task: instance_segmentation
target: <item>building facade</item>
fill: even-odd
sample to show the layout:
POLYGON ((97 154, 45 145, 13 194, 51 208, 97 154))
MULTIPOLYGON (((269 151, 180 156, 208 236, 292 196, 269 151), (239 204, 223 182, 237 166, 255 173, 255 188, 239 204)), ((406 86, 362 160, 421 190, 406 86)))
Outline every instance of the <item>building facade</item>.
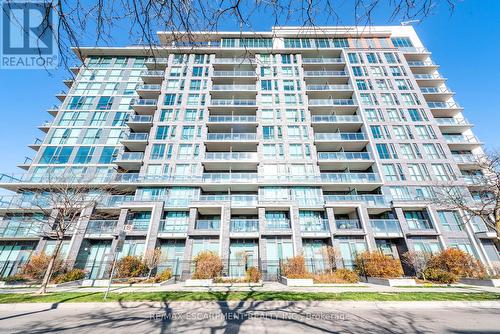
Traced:
POLYGON ((302 253, 308 259, 322 259, 321 247, 331 244, 341 252, 343 266, 352 266, 356 252, 377 249, 398 259, 407 250, 435 252, 448 247, 461 248, 492 268, 500 259, 494 242, 496 235, 477 220, 465 225, 462 213, 433 205, 434 187, 441 185, 461 187, 472 202, 476 199, 474 180, 482 175, 472 161, 483 151, 451 90, 411 26, 360 28, 353 27, 312 29, 278 28, 263 33, 196 33, 184 42, 182 34, 173 39, 172 34, 159 32, 160 45, 152 54, 149 47, 82 48, 82 66, 73 69, 76 78, 64 81, 70 90, 57 95, 62 104, 48 110, 55 119, 39 127, 47 135, 30 146, 37 152, 34 158, 20 166, 27 171, 20 175, 2 175, 0 186, 18 192, 2 198, 0 205, 0 259, 2 276, 10 275, 35 252, 52 252, 55 242, 36 233, 29 225, 35 212, 18 211, 16 206, 30 196, 30 187, 42 188, 47 175, 75 174, 74 181, 84 180, 97 191, 101 185, 112 186, 114 192, 102 198, 91 213, 106 212, 109 218, 103 220, 90 216, 81 219, 75 232, 68 235, 61 253, 69 264, 86 269, 92 278, 104 277, 116 248, 118 231, 126 230, 126 241, 119 255, 143 255, 147 250, 160 247, 165 258, 161 266, 171 266, 177 275, 189 275, 191 259, 202 250, 214 250, 230 264, 227 274, 238 277, 246 266, 258 264, 270 280, 275 274, 280 260, 302 253))

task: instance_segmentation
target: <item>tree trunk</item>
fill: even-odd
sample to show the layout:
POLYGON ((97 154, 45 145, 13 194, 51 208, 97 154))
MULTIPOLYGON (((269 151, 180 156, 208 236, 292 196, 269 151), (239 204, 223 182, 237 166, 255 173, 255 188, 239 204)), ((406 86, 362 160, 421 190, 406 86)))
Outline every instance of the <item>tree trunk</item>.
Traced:
POLYGON ((151 278, 151 275, 154 268, 150 268, 152 269, 149 269, 148 275, 148 279, 151 278))
POLYGON ((56 245, 51 257, 40 288, 37 292, 37 294, 45 294, 46 292, 47 286, 49 282, 53 272, 55 262, 59 255, 59 252, 62 244, 63 238, 58 238, 60 239, 57 239, 56 245))
POLYGON ((497 243, 500 243, 500 208, 497 208, 495 211, 494 215, 495 221, 495 227, 497 235, 497 243))

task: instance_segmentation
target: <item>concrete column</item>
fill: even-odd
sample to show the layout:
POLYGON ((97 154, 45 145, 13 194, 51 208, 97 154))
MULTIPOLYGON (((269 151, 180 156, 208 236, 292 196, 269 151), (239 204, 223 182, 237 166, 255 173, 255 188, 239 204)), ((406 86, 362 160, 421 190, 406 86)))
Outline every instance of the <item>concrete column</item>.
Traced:
POLYGON ((182 280, 189 278, 190 278, 191 274, 191 266, 192 256, 193 244, 193 240, 189 235, 186 239, 185 244, 184 258, 183 259, 181 277, 182 280))
POLYGON ((365 206, 363 205, 362 205, 357 208, 358 215, 364 231, 365 231, 366 235, 366 240, 368 248, 369 251, 373 251, 376 250, 376 244, 372 229, 370 223, 369 215, 365 206))
POLYGON ((231 209, 230 205, 231 204, 227 203, 222 206, 221 211, 221 220, 220 241, 219 239, 220 245, 220 255, 221 259, 229 259, 230 235, 230 229, 231 209))
POLYGON ((328 208, 326 208, 327 217, 328 221, 328 225, 331 236, 330 235, 332 244, 333 245, 334 234, 335 235, 337 231, 337 230, 335 218, 334 213, 334 209, 330 207, 328 208))
POLYGON ((75 263, 82 244, 84 240, 85 232, 87 228, 91 215, 94 209, 93 206, 89 208, 85 208, 82 212, 81 217, 77 223, 75 229, 75 231, 71 239, 68 251, 67 259, 66 261, 69 268, 71 268, 75 263))
POLYGON ((299 217, 299 211, 297 206, 293 205, 290 208, 291 227, 292 231, 292 240, 294 247, 294 254, 295 256, 301 254, 303 250, 301 232, 299 217))
POLYGON ((145 254, 149 250, 153 250, 156 248, 158 240, 159 225, 163 212, 163 202, 155 202, 153 206, 151 214, 151 218, 147 236, 146 237, 146 241, 145 254))
POLYGON ((197 208, 191 208, 189 209, 188 228, 187 233, 189 235, 194 233, 195 225, 198 212, 197 208))
POLYGON ((118 219, 117 224, 115 231, 117 235, 116 235, 114 239, 112 240, 110 252, 111 254, 115 254, 116 249, 118 240, 117 236, 118 236, 118 233, 124 229, 125 222, 126 222, 129 210, 125 208, 120 210, 120 214, 118 219))

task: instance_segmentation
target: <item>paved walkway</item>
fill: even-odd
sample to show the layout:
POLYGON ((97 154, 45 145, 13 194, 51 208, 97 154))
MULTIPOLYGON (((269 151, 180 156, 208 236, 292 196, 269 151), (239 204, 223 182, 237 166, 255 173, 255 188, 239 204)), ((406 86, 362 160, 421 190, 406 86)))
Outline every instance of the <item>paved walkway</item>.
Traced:
MULTIPOLYGON (((275 282, 267 282, 259 287, 244 287, 240 286, 224 287, 186 287, 183 282, 164 286, 136 287, 112 287, 112 292, 142 292, 173 291, 194 291, 198 292, 205 291, 216 291, 220 292, 235 291, 276 291, 299 292, 383 292, 387 293, 402 292, 467 292, 471 293, 486 292, 491 292, 500 293, 500 288, 474 286, 459 284, 447 287, 393 287, 364 283, 360 283, 356 285, 340 286, 330 286, 326 287, 322 286, 306 287, 291 287, 275 282)), ((56 288, 49 288, 49 292, 93 292, 106 291, 105 287, 60 287, 56 288)), ((24 293, 36 291, 36 288, 0 288, 0 293, 24 293)))
POLYGON ((500 303, 495 302, 291 302, 174 302, 170 303, 86 303, 60 304, 18 304, 0 305, 0 332, 5 333, 117 333, 269 333, 364 333, 368 334, 379 333, 500 333, 498 322, 500 318, 500 303))

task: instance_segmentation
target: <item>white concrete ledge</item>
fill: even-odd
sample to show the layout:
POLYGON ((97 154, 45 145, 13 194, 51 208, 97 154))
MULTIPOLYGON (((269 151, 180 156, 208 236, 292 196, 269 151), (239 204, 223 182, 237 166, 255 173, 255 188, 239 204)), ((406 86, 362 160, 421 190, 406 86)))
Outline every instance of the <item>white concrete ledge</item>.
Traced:
POLYGON ((363 276, 361 279, 371 284, 382 285, 394 287, 401 286, 417 286, 415 279, 411 278, 383 278, 367 277, 366 280, 363 276))
POLYGON ((463 278, 459 280, 461 283, 469 285, 483 286, 492 287, 500 287, 500 279, 479 279, 467 278, 463 278))

